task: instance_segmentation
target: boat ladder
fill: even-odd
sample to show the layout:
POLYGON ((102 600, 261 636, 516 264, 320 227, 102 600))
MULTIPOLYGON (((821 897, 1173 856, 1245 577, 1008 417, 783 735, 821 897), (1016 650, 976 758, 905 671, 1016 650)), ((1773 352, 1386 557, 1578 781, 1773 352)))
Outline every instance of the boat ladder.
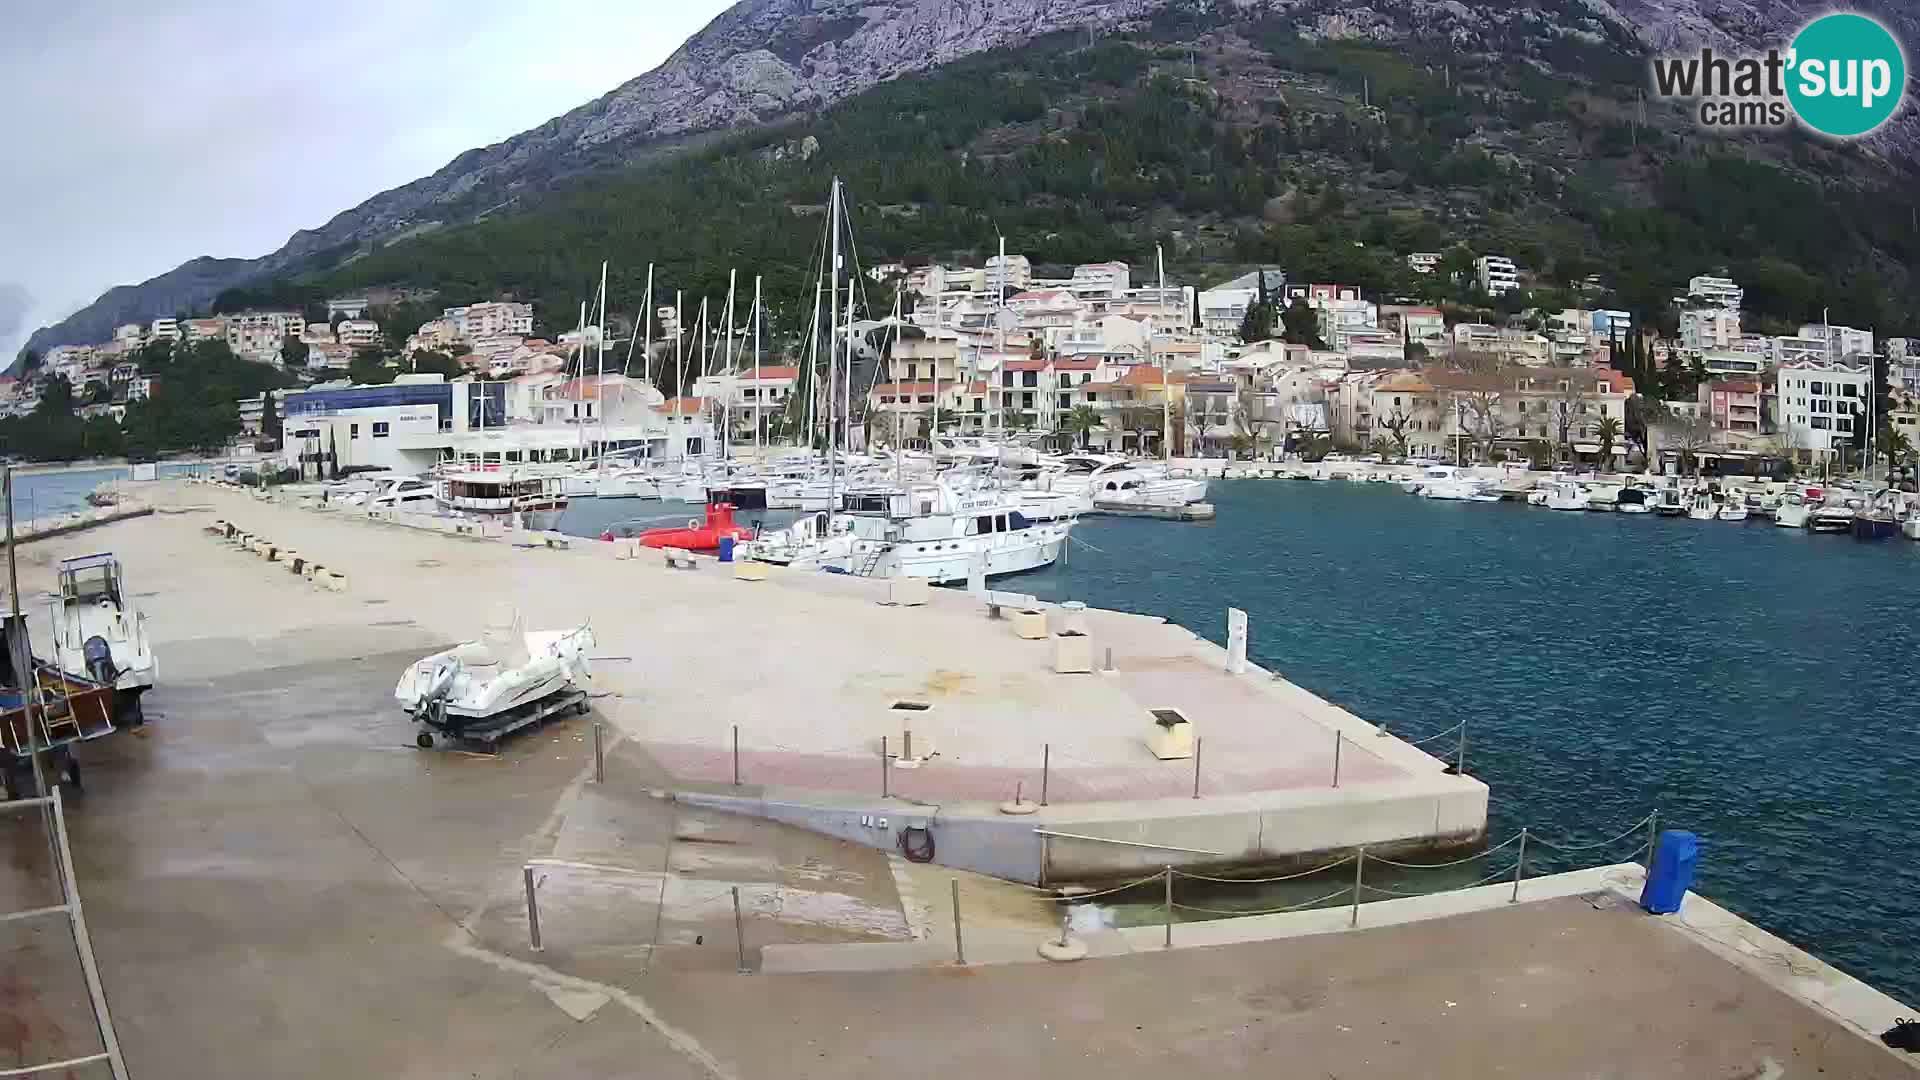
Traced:
POLYGON ((871 576, 884 554, 891 549, 891 545, 883 544, 875 547, 863 555, 855 570, 854 575, 864 577, 871 576))

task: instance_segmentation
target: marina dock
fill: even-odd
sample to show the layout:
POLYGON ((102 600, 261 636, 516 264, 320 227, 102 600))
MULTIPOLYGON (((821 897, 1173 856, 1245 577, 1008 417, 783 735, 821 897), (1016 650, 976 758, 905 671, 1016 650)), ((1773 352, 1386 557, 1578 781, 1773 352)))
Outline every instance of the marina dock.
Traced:
MULTIPOLYGON (((1091 961, 1058 967, 1036 961, 1033 942, 1058 931, 1058 908, 1024 881, 1094 879, 1145 867, 1280 864, 1360 844, 1418 854, 1472 845, 1485 830, 1486 786, 1256 666, 1229 676, 1225 651, 1157 618, 1089 612, 1099 673, 1054 675, 1050 640, 1025 639, 966 594, 938 590, 924 608, 886 605, 885 584, 812 574, 740 582, 715 561, 680 571, 619 545, 576 541, 564 551, 368 522, 195 487, 155 499, 213 503, 206 513, 159 514, 21 548, 23 594, 44 589, 59 558, 83 549, 119 552, 144 600, 163 660, 147 737, 115 740, 88 764, 88 791, 69 808, 77 875, 121 1040, 135 1076, 533 1075, 758 1078, 976 1074, 1149 1077, 1180 1067, 1249 1072, 1282 1060, 1343 1077, 1628 1074, 1914 1076, 1866 1032, 1899 1005, 1709 905, 1677 923, 1632 909, 1633 867, 1531 879, 1513 904, 1503 884, 1415 900, 1172 927, 1087 931, 1091 961), (477 629, 502 601, 538 626, 591 616, 597 638, 594 719, 569 718, 506 744, 499 756, 416 749, 390 694, 400 667, 477 629), (340 569, 346 590, 323 589, 204 531, 215 517, 236 521, 340 569), (1201 734, 1196 760, 1158 761, 1144 751, 1149 708, 1181 709, 1201 734), (939 866, 915 866, 898 848, 900 820, 933 828, 939 866), (970 964, 952 959, 949 889, 966 913, 970 964), (910 711, 918 769, 877 752, 904 732, 910 711), (1018 788, 1030 804, 1044 781, 1049 805, 1024 815, 998 812, 1018 788), (604 725, 604 781, 595 781, 593 720, 604 725), (1044 848, 1034 829, 1099 838, 1044 848), (538 894, 539 948, 525 903, 538 894)), ((0 1068, 86 1052, 85 1000, 58 925, 0 927, 0 1029, 22 1034, 0 1049, 0 1068)), ((39 903, 39 836, 12 833, 0 889, 7 910, 39 903)))

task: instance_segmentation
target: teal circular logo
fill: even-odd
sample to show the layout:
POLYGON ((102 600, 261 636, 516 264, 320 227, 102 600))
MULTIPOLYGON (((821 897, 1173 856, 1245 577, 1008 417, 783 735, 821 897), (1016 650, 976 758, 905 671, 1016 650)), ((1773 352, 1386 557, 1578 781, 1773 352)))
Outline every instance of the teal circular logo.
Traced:
POLYGON ((1906 91, 1907 69, 1903 48, 1883 24, 1872 18, 1854 13, 1834 13, 1813 20, 1795 36, 1788 58, 1787 95, 1799 119, 1811 129, 1830 136, 1848 138, 1868 134, 1883 125, 1899 107, 1906 91))

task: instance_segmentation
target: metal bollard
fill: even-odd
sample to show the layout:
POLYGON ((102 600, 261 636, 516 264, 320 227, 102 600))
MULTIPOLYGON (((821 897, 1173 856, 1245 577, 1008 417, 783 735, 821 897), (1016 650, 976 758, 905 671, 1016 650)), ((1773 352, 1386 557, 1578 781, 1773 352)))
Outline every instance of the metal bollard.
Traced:
POLYGON ((732 749, 733 785, 737 787, 740 783, 739 734, 739 728, 736 723, 732 728, 732 749))
POLYGON ((1040 797, 1040 805, 1044 807, 1048 806, 1048 799, 1050 768, 1050 744, 1043 744, 1043 764, 1042 783, 1040 797))
POLYGON ((602 725, 597 717, 592 726, 594 758, 594 779, 596 784, 604 784, 604 755, 602 725))
POLYGON ((1164 872, 1164 916, 1165 930, 1163 947, 1170 949, 1172 945, 1173 905, 1173 869, 1170 864, 1165 866, 1164 872))
POLYGON ((1524 864, 1528 834, 1527 828, 1523 827, 1519 836, 1518 855, 1515 871, 1512 894, 1509 903, 1516 903, 1524 870, 1524 864))
POLYGON ((951 895, 953 912, 954 938, 956 957, 956 963, 960 966, 966 965, 963 940, 959 882, 957 878, 951 880, 951 895))
POLYGON ((1464 764, 1467 741, 1467 728, 1466 721, 1462 720, 1460 727, 1460 733, 1456 757, 1455 771, 1458 775, 1465 776, 1464 764))
POLYGON ((883 779, 882 792, 883 798, 890 798, 890 760, 888 750, 888 737, 883 735, 881 753, 883 779))
POLYGON ((1105 656, 1104 671, 1111 672, 1115 670, 1113 663, 1113 650, 1111 646, 1105 648, 1105 656))
POLYGON ((1363 872, 1365 853, 1364 844, 1356 850, 1356 865, 1350 921, 1350 927, 1357 927, 1357 921, 1363 885, 1363 872))
POLYGON ((740 889, 737 885, 731 887, 732 900, 736 933, 736 939, 738 962, 738 972, 742 974, 751 974, 751 969, 747 963, 744 939, 743 922, 740 895, 740 889))
POLYGON ((1344 738, 1343 732, 1336 731, 1336 745, 1333 760, 1333 771, 1332 786, 1337 789, 1339 785, 1342 753, 1344 738))
POLYGON ((903 734, 903 747, 902 760, 910 760, 913 758, 912 749, 911 729, 906 729, 903 734))
POLYGON ((1194 774, 1192 799, 1200 799, 1201 779, 1201 766, 1203 742, 1203 737, 1196 736, 1194 750, 1194 774))
POLYGON ((1649 875, 1651 875, 1657 850, 1659 832, 1658 825, 1659 811, 1656 809, 1649 814, 1649 837, 1647 848, 1646 864, 1649 875))
POLYGON ((537 907, 535 873, 534 867, 526 866, 523 870, 523 880, 527 910, 530 942, 531 949, 536 952, 543 950, 537 907))

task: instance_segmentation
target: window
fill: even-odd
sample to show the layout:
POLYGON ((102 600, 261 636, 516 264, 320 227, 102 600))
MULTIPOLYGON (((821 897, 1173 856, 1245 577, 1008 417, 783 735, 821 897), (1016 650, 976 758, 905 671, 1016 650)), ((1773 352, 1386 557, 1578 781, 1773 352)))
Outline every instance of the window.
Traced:
POLYGON ((350 424, 350 439, 358 439, 360 436, 360 426, 357 422, 350 424))
POLYGON ((905 371, 905 377, 909 382, 917 378, 917 366, 913 363, 907 363, 905 371))
POLYGON ((1829 430, 1831 427, 1831 421, 1826 417, 1822 417, 1816 416, 1811 419, 1811 427, 1815 429, 1824 430, 1829 430))
POLYGON ((1845 433, 1851 433, 1853 429, 1851 417, 1841 416, 1834 419, 1834 430, 1845 433))
POLYGON ((921 404, 934 404, 934 396, 930 394, 919 396, 918 401, 921 404))
POLYGON ((1085 392, 1085 400, 1089 403, 1093 403, 1096 399, 1094 391, 1089 390, 1085 392))
POLYGON ((372 425, 372 430, 371 434, 373 438, 381 438, 388 437, 389 433, 389 422, 374 422, 372 425))
POLYGON ((1013 378, 1014 373, 1010 371, 1002 371, 1002 383, 1003 387, 1011 387, 1015 384, 1013 378))
POLYGON ((1028 388, 1037 387, 1037 381, 1038 373, 1033 371, 1022 372, 1022 378, 1021 385, 1028 388))
POLYGON ((1034 405, 1034 394, 1031 392, 1022 392, 1021 397, 1021 408, 1026 409, 1031 409, 1034 405))
POLYGON ((1072 393, 1061 393, 1057 395, 1058 408, 1064 410, 1071 409, 1072 393))
POLYGON ((980 413, 984 411, 984 402, 982 398, 975 396, 972 400, 972 411, 975 413, 980 413))
POLYGON ((894 396, 884 395, 880 399, 881 404, 893 404, 895 400, 894 396))

